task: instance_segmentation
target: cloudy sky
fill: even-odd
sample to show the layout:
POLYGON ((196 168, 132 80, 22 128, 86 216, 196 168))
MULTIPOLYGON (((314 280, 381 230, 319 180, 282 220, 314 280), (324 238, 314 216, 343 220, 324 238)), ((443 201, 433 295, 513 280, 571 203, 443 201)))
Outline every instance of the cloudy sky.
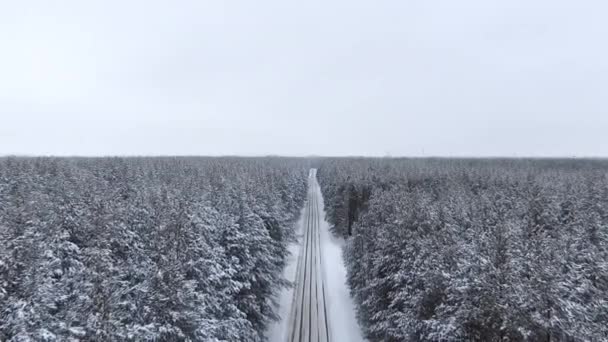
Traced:
POLYGON ((608 3, 604 0, 458 0, 353 0, 167 1, 135 0, 71 1, 0 1, 0 154, 57 155, 222 155, 226 154, 468 156, 608 156, 608 3))

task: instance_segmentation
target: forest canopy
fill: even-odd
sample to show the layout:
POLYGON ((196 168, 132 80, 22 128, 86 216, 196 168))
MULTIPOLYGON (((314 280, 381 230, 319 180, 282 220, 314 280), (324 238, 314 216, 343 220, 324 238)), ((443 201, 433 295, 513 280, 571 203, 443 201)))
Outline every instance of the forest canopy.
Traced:
POLYGON ((294 224, 305 201, 308 169, 315 165, 324 200, 326 213, 334 234, 345 239, 344 254, 348 283, 362 328, 370 341, 608 341, 608 161, 587 159, 564 160, 542 159, 236 158, 177 157, 155 158, 0 158, 0 340, 31 341, 91 340, 228 341, 264 341, 266 326, 276 317, 274 301, 279 290, 288 285, 282 274, 288 253, 287 244, 295 240, 294 224))
POLYGON ((358 309, 358 316, 370 341, 607 341, 608 334, 608 162, 604 160, 414 159, 336 159, 321 160, 318 175, 325 199, 327 213, 336 233, 347 238, 345 254, 349 285, 358 309))
POLYGON ((305 198, 308 166, 305 160, 274 158, 1 158, 0 163, 0 340, 29 341, 99 340, 106 341, 185 341, 262 341, 267 323, 276 318, 272 306, 274 295, 286 283, 281 277, 289 240, 293 239, 293 225, 305 198))

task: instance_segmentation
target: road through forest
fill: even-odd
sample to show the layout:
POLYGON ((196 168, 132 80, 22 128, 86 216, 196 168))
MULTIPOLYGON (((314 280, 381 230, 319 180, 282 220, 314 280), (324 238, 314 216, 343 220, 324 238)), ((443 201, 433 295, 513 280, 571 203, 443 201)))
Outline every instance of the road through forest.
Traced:
POLYGON ((267 336, 271 342, 360 342, 364 341, 355 314, 355 309, 346 284, 346 271, 342 257, 343 240, 335 237, 329 232, 329 226, 325 219, 323 199, 316 176, 316 169, 311 169, 308 180, 309 184, 306 204, 302 211, 301 217, 296 226, 298 241, 289 246, 290 253, 284 273, 285 278, 294 283, 294 287, 285 289, 279 295, 277 312, 281 319, 269 326, 267 336))
POLYGON ((316 169, 311 169, 309 176, 309 184, 307 204, 304 212, 302 249, 299 256, 296 274, 294 296, 289 321, 288 342, 330 342, 330 325, 328 321, 324 271, 322 270, 323 254, 320 247, 320 218, 317 192, 316 169))

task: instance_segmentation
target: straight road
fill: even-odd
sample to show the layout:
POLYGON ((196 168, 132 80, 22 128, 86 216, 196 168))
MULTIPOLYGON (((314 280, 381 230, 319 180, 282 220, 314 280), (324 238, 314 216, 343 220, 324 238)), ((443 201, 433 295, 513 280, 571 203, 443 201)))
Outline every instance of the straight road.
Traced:
POLYGON ((322 254, 320 246, 320 233, 319 229, 320 223, 318 191, 318 185, 316 177, 316 169, 311 169, 309 175, 309 184, 308 195, 303 226, 303 246, 299 256, 296 274, 294 295, 289 322, 288 342, 330 342, 330 328, 327 315, 325 281, 322 269, 322 254))

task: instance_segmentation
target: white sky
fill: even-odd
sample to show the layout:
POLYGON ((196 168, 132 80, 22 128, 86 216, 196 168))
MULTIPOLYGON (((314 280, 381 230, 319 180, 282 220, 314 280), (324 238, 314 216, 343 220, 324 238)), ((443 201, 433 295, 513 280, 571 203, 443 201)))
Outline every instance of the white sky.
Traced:
POLYGON ((608 156, 608 2, 604 0, 421 0, 239 1, 235 0, 199 1, 100 1, 0 1, 0 154, 109 155, 210 155, 233 154, 337 155, 544 156, 608 156))

